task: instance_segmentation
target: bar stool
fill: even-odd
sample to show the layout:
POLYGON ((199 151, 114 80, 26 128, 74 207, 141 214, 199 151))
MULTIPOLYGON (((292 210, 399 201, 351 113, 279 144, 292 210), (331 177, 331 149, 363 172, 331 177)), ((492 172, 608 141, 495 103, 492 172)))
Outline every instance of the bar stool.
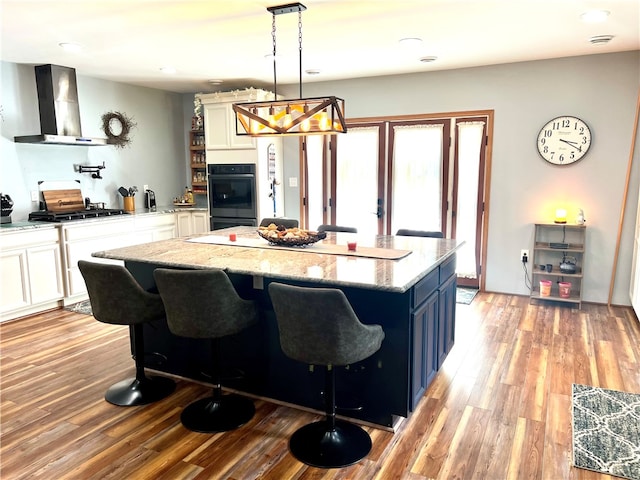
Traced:
POLYGON ((272 223, 279 226, 281 225, 287 228, 295 228, 299 226, 299 223, 297 219, 288 218, 280 217, 269 217, 261 219, 260 226, 265 227, 272 223))
POLYGON ((301 362, 325 366, 325 419, 301 427, 290 437, 289 446, 292 455, 302 462, 315 467, 326 468, 338 468, 352 465, 368 455, 372 447, 371 438, 365 430, 352 423, 336 419, 335 384, 334 367, 353 364, 369 357, 379 350, 385 335, 380 325, 365 325, 360 322, 344 293, 340 289, 300 287, 271 282, 269 291, 278 324, 281 347, 286 356, 301 362))
POLYGON ((106 391, 105 398, 110 403, 121 406, 134 406, 148 404, 166 397, 175 390, 175 382, 168 378, 159 376, 147 377, 144 370, 144 347, 143 324, 151 321, 163 319, 165 314, 163 304, 159 295, 145 291, 124 266, 79 260, 78 266, 85 281, 94 318, 102 323, 130 326, 133 339, 133 356, 135 360, 136 372, 135 378, 129 378, 113 385, 106 391))
POLYGON ((439 238, 443 238, 443 233, 440 231, 425 231, 421 230, 403 229, 399 229, 396 234, 398 236, 413 236, 424 237, 439 238))
POLYGON ((205 433, 221 432, 237 428, 246 423, 253 417, 255 410, 254 404, 250 399, 235 394, 223 395, 221 381, 221 360, 220 338, 238 333, 258 321, 258 313, 254 301, 241 299, 224 270, 215 269, 207 270, 176 270, 159 268, 154 271, 156 283, 165 306, 168 326, 171 332, 178 336, 199 339, 210 339, 212 350, 212 372, 213 394, 188 405, 181 414, 181 422, 189 430, 205 433))
POLYGON ((321 224, 317 229, 318 232, 324 231, 331 232, 338 232, 357 233, 357 228, 353 227, 333 225, 331 224, 321 224))

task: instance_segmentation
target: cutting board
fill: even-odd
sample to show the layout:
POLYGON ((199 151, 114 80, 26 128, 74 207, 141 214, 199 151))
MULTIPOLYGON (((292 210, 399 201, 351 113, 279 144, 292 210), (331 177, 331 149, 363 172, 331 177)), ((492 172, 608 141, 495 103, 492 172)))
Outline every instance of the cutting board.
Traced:
POLYGON ((54 212, 67 212, 81 210, 85 208, 83 197, 80 189, 64 189, 62 190, 43 190, 42 193, 43 194, 47 210, 54 212))

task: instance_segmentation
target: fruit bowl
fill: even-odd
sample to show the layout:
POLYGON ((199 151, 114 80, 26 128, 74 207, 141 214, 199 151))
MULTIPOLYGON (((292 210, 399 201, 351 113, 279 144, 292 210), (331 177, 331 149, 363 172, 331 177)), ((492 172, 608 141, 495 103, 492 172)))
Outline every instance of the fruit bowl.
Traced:
POLYGON ((308 231, 296 228, 292 229, 277 230, 262 228, 257 231, 258 235, 270 243, 270 244, 284 246, 306 246, 317 242, 322 239, 326 238, 326 232, 320 232, 308 231))

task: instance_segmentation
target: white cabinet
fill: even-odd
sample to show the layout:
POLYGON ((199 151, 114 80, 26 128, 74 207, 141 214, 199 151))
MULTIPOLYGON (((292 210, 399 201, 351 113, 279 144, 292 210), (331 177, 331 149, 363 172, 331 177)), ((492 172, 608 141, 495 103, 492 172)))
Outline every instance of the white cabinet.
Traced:
POLYGON ((133 236, 134 219, 128 215, 126 219, 109 220, 68 224, 62 225, 62 234, 65 247, 63 257, 64 273, 67 287, 65 303, 74 303, 85 298, 76 298, 81 295, 86 296, 86 287, 81 273, 78 268, 78 260, 98 261, 106 263, 117 263, 122 264, 122 262, 108 261, 93 258, 91 254, 94 252, 127 246, 135 243, 133 236))
POLYGON ((252 137, 244 135, 236 135, 236 123, 235 114, 232 107, 233 102, 229 103, 224 103, 204 104, 205 145, 207 150, 251 149, 255 149, 255 143, 252 137))
POLYGON ((193 234, 204 233, 210 231, 210 227, 209 216, 207 211, 193 211, 192 214, 192 222, 193 234))
POLYGON ((138 244, 170 239, 177 237, 176 218, 175 214, 160 214, 152 215, 136 216, 134 220, 134 236, 133 241, 138 244))
POLYGON ((154 215, 133 215, 111 220, 103 220, 92 222, 85 222, 70 224, 64 224, 62 228, 65 247, 63 256, 64 270, 67 286, 65 304, 76 302, 86 298, 86 286, 77 265, 80 259, 99 262, 116 263, 124 263, 92 257, 93 252, 118 248, 176 237, 176 219, 174 214, 156 214, 154 215))
POLYGON ((0 272, 2 281, 0 291, 0 320, 5 320, 33 313, 37 311, 56 307, 64 295, 64 290, 61 272, 60 256, 60 242, 58 228, 49 228, 9 231, 0 235, 0 272))
POLYGON ((210 229, 208 212, 206 211, 188 210, 190 211, 179 211, 177 214, 177 226, 178 236, 182 237, 208 232, 210 229))
MULTIPOLYGON (((236 117, 233 108, 233 103, 240 103, 260 101, 269 101, 275 99, 273 93, 260 89, 249 88, 243 91, 218 92, 209 94, 197 94, 204 108, 204 119, 205 141, 206 150, 232 150, 255 149, 256 145, 254 138, 246 135, 236 135, 236 117)), ((216 163, 215 159, 210 158, 207 153, 207 163, 216 163)))
MULTIPOLYGON (((176 215, 172 213, 163 214, 159 213, 152 215, 128 215, 105 219, 57 224, 25 229, 6 229, 0 233, 0 273, 1 277, 0 300, 0 321, 27 315, 48 309, 77 302, 87 298, 84 280, 77 266, 79 259, 108 263, 124 263, 92 257, 92 252, 174 238, 176 234, 176 215)), ((192 220, 195 230, 201 226, 201 221, 192 220)), ((195 213, 208 214, 204 211, 195 213)))

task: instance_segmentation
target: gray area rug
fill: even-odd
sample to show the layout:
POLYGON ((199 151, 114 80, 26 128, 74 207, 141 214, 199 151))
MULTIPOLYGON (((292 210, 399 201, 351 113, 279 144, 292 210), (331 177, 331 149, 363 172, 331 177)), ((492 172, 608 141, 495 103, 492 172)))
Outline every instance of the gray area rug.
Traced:
POLYGON ((640 395, 582 385, 573 384, 572 389, 573 458, 574 466, 633 480, 640 480, 640 395))
POLYGON ((478 292, 477 289, 458 287, 456 291, 456 303, 465 304, 470 304, 478 292))
POLYGON ((89 299, 84 301, 80 302, 66 306, 65 310, 71 311, 88 315, 92 315, 91 305, 89 299))

